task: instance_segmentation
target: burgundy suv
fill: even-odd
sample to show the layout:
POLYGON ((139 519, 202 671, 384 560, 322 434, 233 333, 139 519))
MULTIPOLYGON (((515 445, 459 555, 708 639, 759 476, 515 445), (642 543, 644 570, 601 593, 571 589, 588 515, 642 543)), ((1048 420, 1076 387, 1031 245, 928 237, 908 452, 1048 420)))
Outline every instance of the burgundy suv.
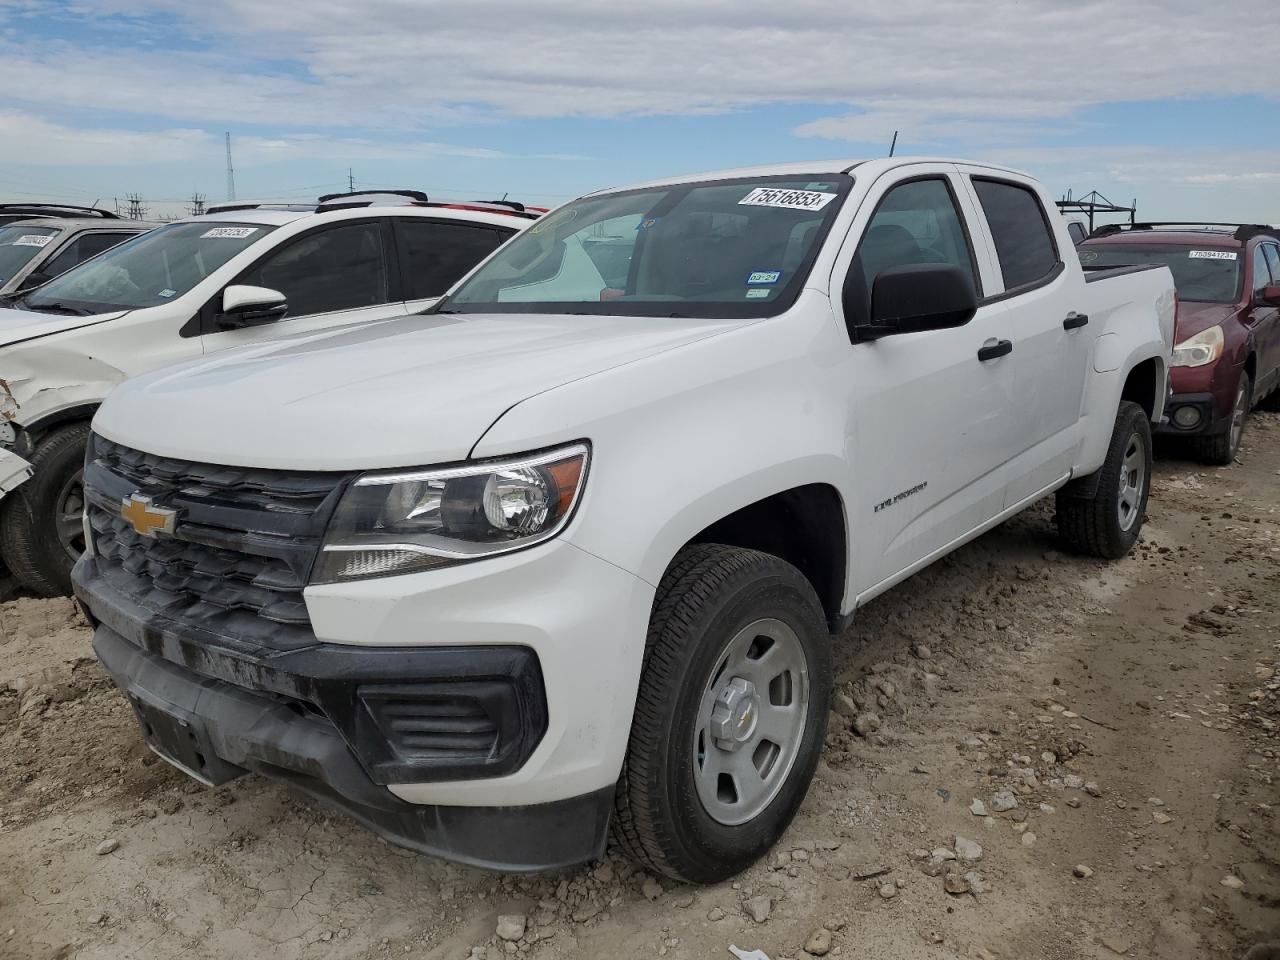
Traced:
POLYGON ((1190 438, 1203 461, 1227 465, 1237 456, 1250 408, 1280 386, 1280 231, 1266 226, 1241 226, 1140 223, 1099 227, 1077 249, 1084 269, 1155 263, 1167 265, 1173 274, 1179 301, 1170 381, 1173 396, 1165 411, 1169 421, 1157 428, 1157 433, 1190 438))

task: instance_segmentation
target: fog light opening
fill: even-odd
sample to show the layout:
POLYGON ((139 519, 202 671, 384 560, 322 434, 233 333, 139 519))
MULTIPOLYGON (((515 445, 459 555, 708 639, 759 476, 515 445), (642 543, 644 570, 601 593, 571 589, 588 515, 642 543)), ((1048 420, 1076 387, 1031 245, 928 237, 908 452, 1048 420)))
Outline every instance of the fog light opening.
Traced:
POLYGON ((1183 429, 1190 429, 1199 425, 1201 421, 1202 417, 1200 410, 1196 406, 1187 405, 1178 407, 1174 412, 1172 418, 1175 425, 1183 429))

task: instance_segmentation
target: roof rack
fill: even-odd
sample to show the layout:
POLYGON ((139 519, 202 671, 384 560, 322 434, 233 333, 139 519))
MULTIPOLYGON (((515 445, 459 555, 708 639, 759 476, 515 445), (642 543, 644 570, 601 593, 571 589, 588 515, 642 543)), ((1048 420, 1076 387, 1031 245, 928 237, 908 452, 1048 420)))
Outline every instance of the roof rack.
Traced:
POLYGON ((548 212, 549 208, 532 206, 508 199, 458 202, 431 201, 425 191, 407 190, 366 190, 324 195, 314 202, 231 201, 209 205, 204 212, 209 214, 253 210, 273 210, 322 213, 354 208, 381 205, 387 202, 386 198, 400 198, 408 205, 504 214, 530 219, 536 219, 548 212))
POLYGON ((1211 233, 1230 233, 1233 238, 1243 242, 1261 234, 1280 238, 1280 229, 1264 224, 1244 224, 1216 221, 1147 221, 1127 224, 1108 224, 1091 231, 1090 238, 1108 236, 1123 232, 1148 231, 1159 229, 1193 228, 1194 230, 1211 233))
POLYGON ((1079 198, 1073 199, 1069 189, 1063 199, 1055 202, 1062 213, 1082 213, 1087 215, 1090 235, 1094 233, 1094 218, 1096 214, 1113 214, 1120 213, 1129 215, 1129 223, 1133 223, 1136 217, 1136 198, 1130 206, 1117 205, 1095 190, 1079 198))
POLYGON ((303 203, 290 201, 226 201, 228 202, 210 204, 204 209, 204 214, 223 213, 259 209, 268 210, 305 212, 315 210, 316 203, 310 202, 303 203))
POLYGON ((118 214, 95 207, 66 204, 34 202, 15 202, 13 203, 0 203, 0 213, 10 214, 30 212, 32 216, 59 216, 82 215, 98 216, 107 219, 122 219, 118 214))
POLYGON ((522 217, 528 219, 536 219, 548 212, 546 208, 527 206, 519 202, 507 200, 497 200, 495 201, 436 202, 419 203, 416 205, 445 209, 451 209, 502 214, 522 217))

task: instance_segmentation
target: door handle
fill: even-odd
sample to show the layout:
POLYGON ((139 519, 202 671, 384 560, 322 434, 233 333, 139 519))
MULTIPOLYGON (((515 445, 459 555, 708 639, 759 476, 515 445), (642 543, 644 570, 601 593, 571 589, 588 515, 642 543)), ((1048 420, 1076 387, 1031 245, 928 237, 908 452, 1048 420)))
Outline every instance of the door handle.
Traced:
POLYGON ((1072 312, 1063 320, 1062 325, 1064 330, 1070 330, 1079 328, 1088 324, 1089 318, 1087 314, 1083 314, 1072 312))
POLYGON ((980 362, 985 362, 1011 353, 1013 349, 1013 343, 1008 340, 1002 339, 994 342, 985 344, 978 349, 977 356, 980 362))

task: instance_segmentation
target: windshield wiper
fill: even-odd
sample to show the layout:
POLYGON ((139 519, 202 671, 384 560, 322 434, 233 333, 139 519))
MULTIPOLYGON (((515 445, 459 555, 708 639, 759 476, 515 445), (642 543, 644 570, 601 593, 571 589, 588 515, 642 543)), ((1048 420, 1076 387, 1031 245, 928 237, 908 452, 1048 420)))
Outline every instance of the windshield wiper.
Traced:
POLYGON ((60 313, 75 316, 89 316, 91 311, 75 307, 59 302, 55 302, 37 305, 25 299, 13 304, 23 309, 39 312, 60 313))

